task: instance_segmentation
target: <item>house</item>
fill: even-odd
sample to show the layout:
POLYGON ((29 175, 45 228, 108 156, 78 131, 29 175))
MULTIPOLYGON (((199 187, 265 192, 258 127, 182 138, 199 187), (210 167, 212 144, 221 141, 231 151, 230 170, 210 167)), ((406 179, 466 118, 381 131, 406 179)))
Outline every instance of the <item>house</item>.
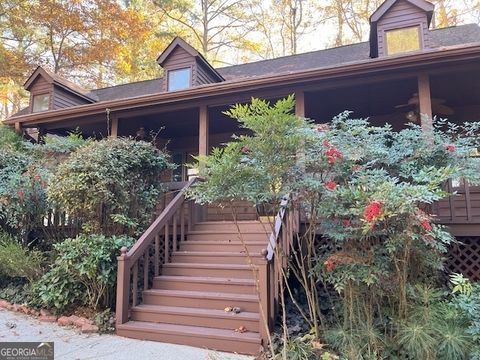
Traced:
MULTIPOLYGON (((446 117, 455 122, 480 120, 480 26, 473 24, 440 29, 429 29, 435 7, 425 0, 386 0, 370 17, 371 30, 369 42, 215 69, 196 49, 177 37, 156 60, 165 71, 162 78, 88 91, 38 67, 24 85, 30 93, 30 105, 4 122, 22 133, 54 134, 63 135, 78 127, 85 136, 133 136, 145 138, 163 128, 156 138, 159 146, 166 146, 180 167, 170 176, 178 188, 190 186, 194 180, 188 181, 185 165, 190 155, 205 154, 240 131, 237 123, 222 113, 232 105, 257 97, 274 100, 293 93, 296 98, 295 113, 324 123, 343 110, 350 110, 358 117, 369 117, 373 124, 389 123, 398 130, 408 122, 418 122, 428 130, 432 116, 446 117)), ((119 261, 117 305, 117 332, 121 335, 254 354, 265 342, 275 316, 278 287, 268 250, 269 232, 264 229, 246 205, 238 205, 247 244, 254 255, 255 275, 245 261, 242 244, 235 240, 236 229, 228 218, 228 214, 214 208, 203 214, 180 193, 166 203, 162 213, 131 250, 123 249, 119 261), (240 307, 242 311, 235 316, 224 312, 224 307, 240 307), (149 269, 153 271, 154 279, 149 278, 149 269), (248 331, 232 331, 243 327, 248 331)), ((452 183, 458 194, 434 205, 438 221, 449 226, 453 234, 463 240, 463 251, 453 255, 450 265, 455 271, 465 272, 473 278, 480 278, 480 187, 452 183)), ((280 215, 286 220, 279 234, 284 237, 299 227, 295 215, 286 211, 280 215)))

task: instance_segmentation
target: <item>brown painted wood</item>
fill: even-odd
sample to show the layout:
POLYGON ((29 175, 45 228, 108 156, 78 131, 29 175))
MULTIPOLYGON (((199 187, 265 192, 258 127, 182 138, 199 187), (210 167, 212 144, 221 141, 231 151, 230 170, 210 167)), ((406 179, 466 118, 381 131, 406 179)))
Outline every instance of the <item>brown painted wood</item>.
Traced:
POLYGON ((85 117, 103 113, 106 107, 114 111, 168 104, 174 106, 180 102, 188 103, 200 98, 204 104, 206 98, 232 96, 233 98, 246 91, 262 91, 286 86, 290 88, 310 85, 319 81, 369 75, 395 71, 412 70, 428 66, 438 66, 478 59, 480 52, 480 45, 466 45, 461 47, 452 47, 448 49, 442 49, 419 53, 414 53, 408 56, 390 57, 372 61, 371 59, 347 65, 316 69, 262 77, 207 85, 183 91, 171 93, 162 93, 127 99, 114 100, 91 104, 70 109, 63 109, 41 114, 38 113, 20 116, 5 121, 6 124, 12 124, 17 121, 26 122, 31 124, 52 122, 72 119, 80 116, 85 117))
POLYGON ((204 105, 199 107, 199 146, 198 153, 201 155, 208 155, 209 151, 209 125, 208 110, 207 106, 204 105))
POLYGON ((119 120, 117 116, 111 115, 110 116, 111 123, 110 128, 110 136, 113 138, 117 138, 118 134, 118 130, 119 120))
POLYGON ((426 132, 432 132, 432 107, 431 98, 430 81, 428 73, 420 73, 418 76, 418 83, 419 105, 419 110, 420 112, 422 129, 426 132))

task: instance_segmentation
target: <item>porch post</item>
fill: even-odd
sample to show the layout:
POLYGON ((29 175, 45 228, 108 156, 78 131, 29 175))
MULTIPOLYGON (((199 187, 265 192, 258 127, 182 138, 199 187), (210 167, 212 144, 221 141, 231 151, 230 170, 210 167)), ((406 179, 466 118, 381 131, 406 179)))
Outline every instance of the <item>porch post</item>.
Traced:
POLYGON ((22 133, 22 126, 20 122, 15 122, 15 131, 16 133, 21 135, 22 133))
MULTIPOLYGON (((199 144, 198 154, 206 156, 209 152, 209 130, 208 107, 205 105, 201 105, 199 109, 199 129, 198 146, 199 144)), ((202 206, 198 205, 195 206, 196 210, 196 218, 198 221, 202 221, 206 220, 207 216, 207 206, 202 206)), ((198 167, 202 167, 202 163, 200 163, 198 167)))
POLYGON ((299 117, 305 117, 305 95, 304 91, 300 90, 300 91, 295 92, 295 115, 299 117))
POLYGON ((110 137, 115 138, 117 138, 118 134, 118 117, 114 116, 111 116, 111 120, 110 137))
POLYGON ((206 105, 202 105, 199 109, 199 152, 198 150, 199 155, 208 155, 209 145, 209 136, 208 127, 209 129, 208 109, 206 105))
POLYGON ((418 76, 418 85, 419 107, 419 112, 422 129, 426 132, 430 132, 432 129, 432 111, 431 96, 430 81, 428 73, 420 73, 418 76))
MULTIPOLYGON (((300 90, 295 92, 295 115, 298 117, 304 118, 305 116, 305 94, 303 90, 300 90)), ((305 158, 304 143, 302 140, 300 147, 297 151, 296 155, 297 159, 297 164, 300 168, 304 170, 305 166, 305 158)))

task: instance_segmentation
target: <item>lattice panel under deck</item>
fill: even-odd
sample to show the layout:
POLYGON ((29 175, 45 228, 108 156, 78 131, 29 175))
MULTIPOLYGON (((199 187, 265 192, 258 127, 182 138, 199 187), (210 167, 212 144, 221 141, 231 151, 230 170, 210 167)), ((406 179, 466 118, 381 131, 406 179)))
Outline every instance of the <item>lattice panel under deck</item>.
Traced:
POLYGON ((456 239, 460 242, 460 244, 456 244, 450 249, 446 266, 448 272, 461 273, 473 281, 480 281, 480 237, 460 237, 456 239))

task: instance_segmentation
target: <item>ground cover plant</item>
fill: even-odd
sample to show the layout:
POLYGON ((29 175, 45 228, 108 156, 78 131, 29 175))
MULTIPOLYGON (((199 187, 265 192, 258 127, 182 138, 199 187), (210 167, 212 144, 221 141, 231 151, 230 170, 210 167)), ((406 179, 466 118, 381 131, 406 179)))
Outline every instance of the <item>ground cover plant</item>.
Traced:
MULTIPOLYGON (((455 240, 444 227, 436 224, 431 214, 431 204, 447 196, 444 185, 450 179, 462 179, 475 183, 479 182, 478 162, 471 157, 479 146, 479 123, 453 124, 445 120, 434 119, 432 131, 425 132, 418 124, 408 124, 400 131, 394 131, 390 125, 374 126, 364 119, 351 119, 349 113, 343 113, 328 124, 317 124, 293 115, 294 100, 291 96, 272 105, 254 98, 250 104, 234 106, 228 113, 253 135, 237 137, 223 147, 214 150, 210 156, 198 158, 202 162, 201 175, 206 178, 190 194, 200 202, 222 202, 226 206, 235 199, 241 198, 277 209, 283 195, 290 193, 295 200, 293 206, 301 207, 305 214, 306 231, 296 238, 296 248, 285 276, 287 291, 308 329, 309 336, 301 335, 302 342, 315 351, 309 353, 312 358, 327 350, 346 359, 463 359, 473 355, 479 340, 472 333, 471 322, 452 302, 452 293, 438 281, 448 247, 455 240), (290 291, 289 282, 294 278, 301 292, 290 291)), ((309 352, 299 344, 299 337, 290 337, 286 319, 282 319, 279 351, 270 346, 271 357, 293 358, 292 351, 309 352)))

